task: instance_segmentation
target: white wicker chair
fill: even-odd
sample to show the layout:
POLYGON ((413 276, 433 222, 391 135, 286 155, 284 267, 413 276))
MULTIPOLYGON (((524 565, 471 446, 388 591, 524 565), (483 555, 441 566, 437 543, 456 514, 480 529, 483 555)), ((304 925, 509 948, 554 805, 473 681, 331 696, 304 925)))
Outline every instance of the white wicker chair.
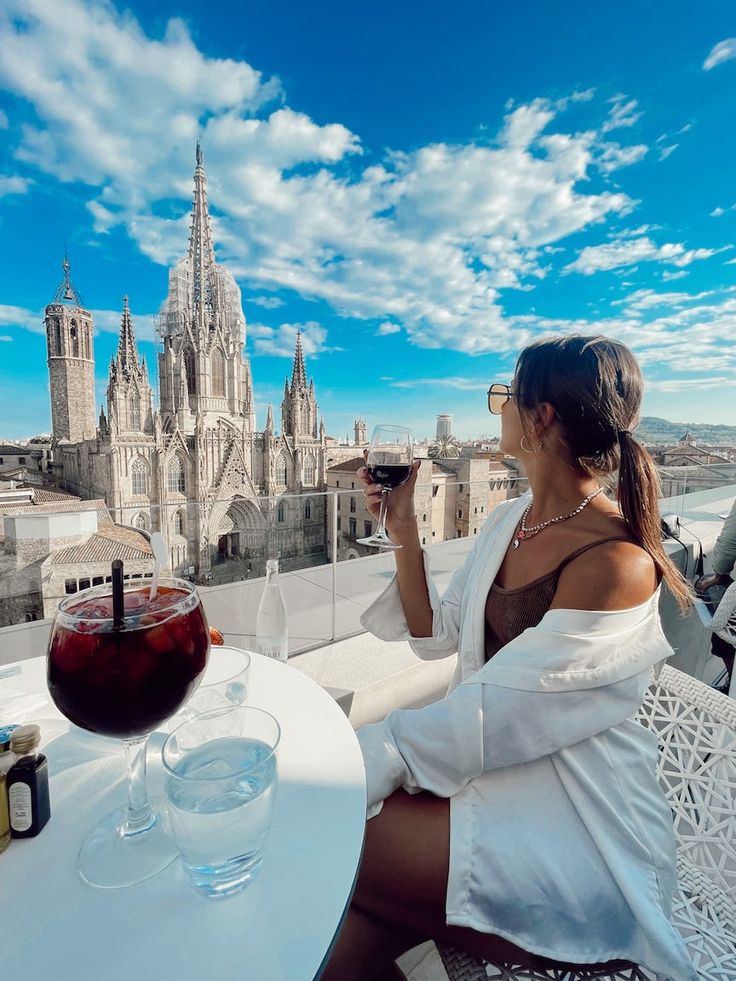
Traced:
MULTIPOLYGON (((658 776, 672 810, 678 853, 679 888, 673 907, 673 921, 683 937, 696 970, 704 981, 736 981, 736 830, 736 701, 675 669, 664 666, 638 714, 639 721, 657 734, 659 741, 658 776)), ((453 948, 438 946, 449 981, 600 981, 656 981, 652 973, 633 966, 615 970, 547 970, 486 962, 453 948)))

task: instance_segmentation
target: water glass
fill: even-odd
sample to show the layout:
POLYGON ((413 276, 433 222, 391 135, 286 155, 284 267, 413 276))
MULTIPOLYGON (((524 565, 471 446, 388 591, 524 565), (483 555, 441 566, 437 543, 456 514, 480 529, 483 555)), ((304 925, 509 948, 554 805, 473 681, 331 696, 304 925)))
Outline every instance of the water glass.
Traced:
POLYGON ((241 705, 246 701, 251 659, 249 652, 236 648, 224 646, 212 646, 207 669, 200 685, 178 712, 169 722, 168 728, 171 733, 182 723, 201 713, 218 708, 226 708, 232 705, 241 705))
POLYGON ((181 724, 166 740, 162 749, 165 790, 174 840, 179 851, 187 878, 195 890, 210 898, 226 897, 239 892, 255 878, 261 868, 272 819, 277 781, 276 755, 281 733, 279 723, 270 713, 250 706, 233 706, 204 712, 181 724))

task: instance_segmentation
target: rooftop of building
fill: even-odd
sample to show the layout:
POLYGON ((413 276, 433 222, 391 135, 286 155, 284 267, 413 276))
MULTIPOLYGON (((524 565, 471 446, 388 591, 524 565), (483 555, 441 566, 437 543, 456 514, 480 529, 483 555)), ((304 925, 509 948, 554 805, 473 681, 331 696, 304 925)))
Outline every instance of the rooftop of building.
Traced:
POLYGON ((111 562, 116 559, 127 560, 151 560, 153 554, 150 545, 141 533, 115 525, 102 528, 81 543, 60 549, 52 553, 50 561, 51 565, 74 564, 98 564, 104 562, 111 562))

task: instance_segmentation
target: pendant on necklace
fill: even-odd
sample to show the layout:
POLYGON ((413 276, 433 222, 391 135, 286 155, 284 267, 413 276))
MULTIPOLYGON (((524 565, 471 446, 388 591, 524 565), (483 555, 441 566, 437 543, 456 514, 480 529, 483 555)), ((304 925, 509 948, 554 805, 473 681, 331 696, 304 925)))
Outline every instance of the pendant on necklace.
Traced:
POLYGON ((515 538, 512 544, 513 549, 515 550, 519 548, 519 537, 515 538))

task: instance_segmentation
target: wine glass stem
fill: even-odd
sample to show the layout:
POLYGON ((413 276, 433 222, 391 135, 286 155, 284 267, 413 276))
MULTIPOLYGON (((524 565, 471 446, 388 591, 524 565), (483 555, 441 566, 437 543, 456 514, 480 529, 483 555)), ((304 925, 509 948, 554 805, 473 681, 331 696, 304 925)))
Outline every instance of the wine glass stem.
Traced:
POLYGON ((149 803, 146 787, 146 757, 148 736, 124 740, 125 753, 129 771, 128 804, 126 817, 120 829, 120 834, 125 837, 135 835, 147 830, 156 823, 156 815, 149 803))
POLYGON ((381 503, 379 517, 379 527, 376 534, 380 537, 387 537, 387 534, 385 524, 385 518, 387 507, 388 498, 391 488, 383 485, 382 492, 381 503))

